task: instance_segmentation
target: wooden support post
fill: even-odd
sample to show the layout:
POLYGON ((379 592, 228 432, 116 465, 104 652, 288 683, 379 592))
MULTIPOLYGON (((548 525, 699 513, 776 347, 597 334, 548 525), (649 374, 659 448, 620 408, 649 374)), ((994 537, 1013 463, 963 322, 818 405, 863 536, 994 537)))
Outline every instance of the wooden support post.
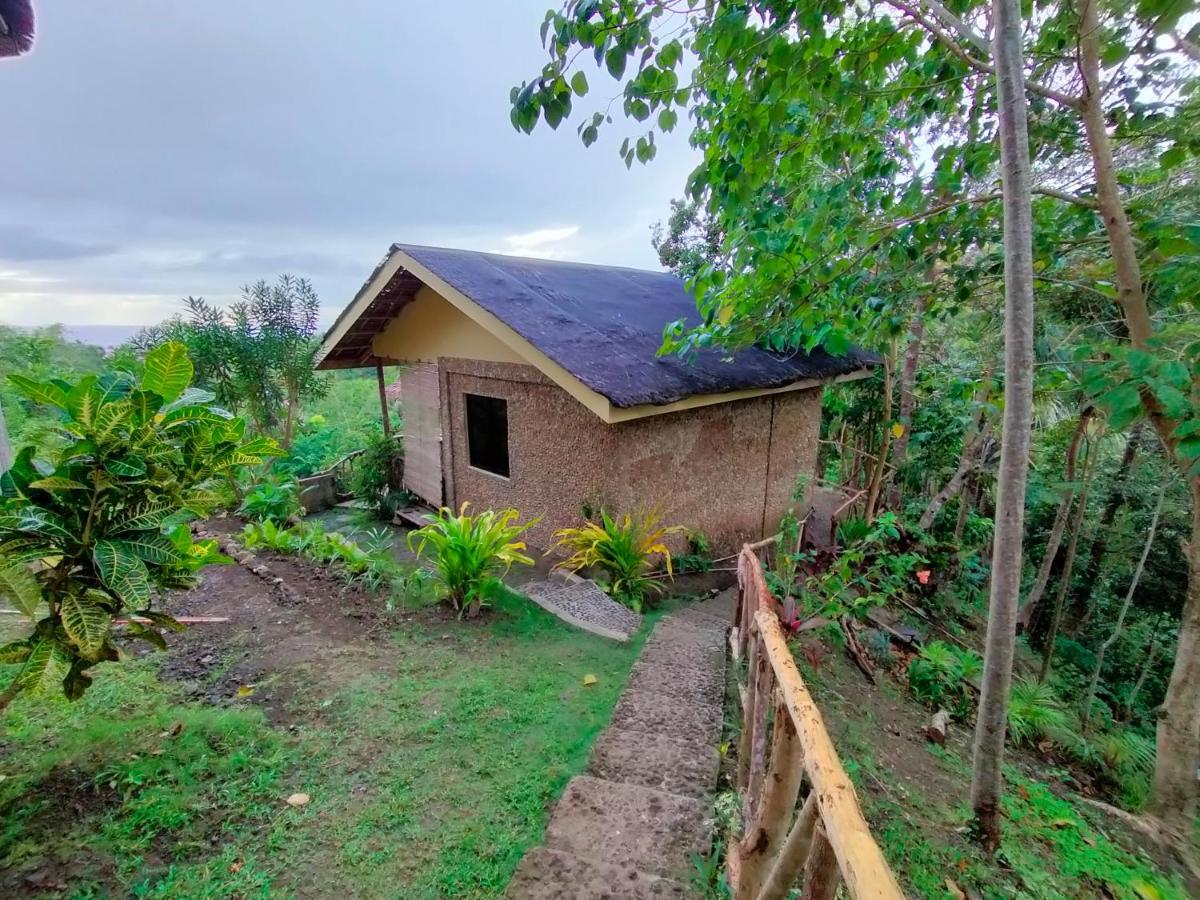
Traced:
POLYGON ((776 697, 773 735, 770 759, 766 772, 761 801, 753 822, 749 824, 737 851, 741 855, 740 880, 737 897, 756 898, 768 869, 780 849, 792 818, 804 775, 803 760, 795 729, 782 698, 776 697))
POLYGON ((872 836, 858 804, 854 789, 839 760, 819 711, 802 679, 778 621, 772 612, 765 610, 757 614, 759 652, 767 658, 777 676, 780 689, 795 727, 803 752, 806 769, 816 795, 822 822, 834 845, 839 866, 852 897, 868 896, 898 900, 904 896, 872 836))
POLYGON ((738 751, 737 788, 744 796, 749 784, 751 751, 756 701, 756 673, 758 666, 759 649, 757 640, 752 639, 749 646, 748 673, 742 706, 742 726, 739 738, 738 751))
POLYGON ((808 859, 817 818, 816 794, 810 791, 778 854, 761 890, 757 896, 757 900, 786 900, 793 885, 803 870, 808 859))
POLYGON ((801 891, 801 900, 834 900, 838 885, 841 880, 836 856, 827 836, 823 823, 818 822, 814 833, 811 847, 804 871, 804 879, 801 891))
POLYGON ((381 412, 383 433, 385 438, 391 438, 391 426, 386 392, 386 388, 383 365, 380 362, 376 367, 376 371, 381 412))
MULTIPOLYGON (((757 816, 766 775, 767 742, 774 683, 774 675, 771 663, 762 647, 758 646, 756 654, 757 670, 747 673, 755 682, 754 691, 755 697, 752 723, 747 726, 752 732, 750 750, 749 773, 745 796, 743 822, 751 823, 757 816)), ((753 639, 757 645, 761 645, 761 637, 756 634, 753 639)))

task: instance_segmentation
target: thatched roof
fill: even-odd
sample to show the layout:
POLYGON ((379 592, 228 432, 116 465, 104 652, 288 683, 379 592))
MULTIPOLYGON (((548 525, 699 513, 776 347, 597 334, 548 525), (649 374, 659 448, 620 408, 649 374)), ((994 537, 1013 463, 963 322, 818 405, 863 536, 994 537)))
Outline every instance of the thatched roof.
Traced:
POLYGON ((0 58, 17 56, 29 51, 33 45, 35 29, 34 12, 30 0, 0 0, 0 58))
MULTIPOLYGON (((670 274, 619 267, 513 257, 505 255, 413 245, 393 245, 392 251, 329 334, 331 338, 354 307, 365 300, 364 293, 396 254, 423 268, 504 323, 527 342, 616 407, 669 404, 695 395, 783 387, 797 382, 832 379, 864 369, 876 363, 874 356, 856 348, 837 358, 822 350, 782 355, 751 347, 730 355, 711 349, 686 358, 657 356, 665 324, 680 319, 697 324, 696 307, 683 282, 670 274)), ((327 346, 322 368, 375 364, 370 341, 416 292, 420 279, 402 266, 335 344, 327 346)))

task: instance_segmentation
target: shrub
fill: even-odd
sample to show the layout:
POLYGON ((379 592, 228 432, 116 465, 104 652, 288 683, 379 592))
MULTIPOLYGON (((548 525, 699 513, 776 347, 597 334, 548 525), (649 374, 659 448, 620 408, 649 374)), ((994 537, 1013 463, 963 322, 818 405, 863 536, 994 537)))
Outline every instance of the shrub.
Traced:
POLYGON ((408 501, 410 494, 392 489, 393 475, 398 463, 403 459, 403 451, 398 440, 378 434, 374 437, 354 464, 349 487, 356 498, 363 501, 382 518, 390 521, 399 507, 408 501))
POLYGON ((280 553, 300 555, 327 566, 346 582, 373 591, 388 589, 389 594, 407 605, 415 605, 418 599, 428 595, 429 574, 418 567, 405 567, 394 558, 391 551, 391 535, 384 529, 369 531, 365 543, 361 544, 338 532, 327 532, 315 524, 301 523, 291 527, 281 527, 268 520, 246 524, 241 535, 241 542, 248 550, 265 549, 280 553))
POLYGON ((974 700, 973 694, 965 681, 978 675, 982 668, 982 661, 977 653, 957 648, 940 641, 932 641, 921 648, 919 655, 909 662, 908 677, 910 689, 916 698, 934 707, 944 707, 961 719, 970 715, 974 700))
POLYGON ((1050 685, 1031 679, 1019 679, 1014 682, 1008 707, 1008 730, 1011 738, 1016 745, 1029 745, 1043 739, 1060 739, 1071 732, 1068 726, 1071 718, 1066 708, 1050 685))
POLYGON ((88 670, 99 663, 120 658, 112 638, 113 621, 125 613, 124 633, 165 649, 161 628, 181 631, 182 625, 152 607, 154 591, 192 586, 197 570, 208 563, 225 561, 212 541, 193 541, 186 521, 209 514, 221 499, 215 489, 242 468, 281 452, 268 437, 244 441, 245 423, 212 404, 212 393, 188 388, 194 371, 183 345, 168 342, 148 353, 140 380, 125 372, 86 376, 75 383, 39 382, 13 375, 11 381, 24 396, 55 411, 62 445, 45 460, 25 446, 0 480, 0 595, 32 622, 30 635, 0 646, 0 662, 22 665, 0 697, 0 710, 18 694, 62 690, 69 699, 78 699, 92 682, 88 670))
POLYGON ((602 576, 597 580, 610 596, 640 613, 649 597, 662 591, 662 585, 648 575, 660 557, 669 576, 673 574, 671 553, 663 541, 667 536, 682 531, 681 526, 661 526, 661 514, 655 509, 634 516, 627 513, 620 521, 601 510, 601 522, 587 522, 582 527, 560 529, 555 535, 557 541, 555 546, 567 548, 572 554, 559 566, 570 571, 592 568, 598 569, 602 576))
POLYGON ((255 521, 268 521, 278 524, 303 515, 303 509, 300 502, 300 491, 299 482, 290 474, 264 472, 244 497, 238 511, 244 516, 255 521))
POLYGON ((703 532, 688 529, 686 533, 687 549, 686 553, 677 555, 674 560, 676 570, 680 573, 700 573, 709 571, 713 563, 711 556, 711 544, 707 536, 703 532))
POLYGON ((435 554, 436 578, 442 592, 461 617, 476 618, 485 602, 487 589, 514 565, 533 565, 533 560, 523 552, 527 547, 518 537, 536 522, 518 523, 520 513, 513 508, 497 512, 489 509, 472 516, 466 512, 470 504, 464 503, 457 515, 445 506, 428 519, 430 523, 408 535, 408 544, 419 557, 431 546, 435 554))

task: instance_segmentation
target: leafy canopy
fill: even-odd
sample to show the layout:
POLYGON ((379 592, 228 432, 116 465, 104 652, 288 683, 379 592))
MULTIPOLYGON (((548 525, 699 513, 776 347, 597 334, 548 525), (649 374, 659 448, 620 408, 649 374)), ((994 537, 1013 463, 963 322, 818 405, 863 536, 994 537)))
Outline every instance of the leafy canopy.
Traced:
POLYGON ((214 404, 212 393, 190 387, 194 368, 182 344, 167 343, 148 353, 140 380, 125 372, 86 376, 73 383, 13 376, 9 380, 24 397, 55 412, 58 449, 44 459, 32 445, 19 450, 12 468, 0 478, 0 599, 15 606, 31 623, 30 635, 0 647, 0 662, 22 665, 3 694, 3 706, 18 693, 61 690, 71 699, 78 698, 92 681, 87 671, 99 662, 119 659, 112 628, 119 619, 126 634, 164 648, 162 629, 180 630, 178 622, 154 608, 156 591, 191 586, 199 567, 222 560, 213 541, 193 541, 187 521, 209 514, 222 501, 218 488, 234 471, 280 452, 271 438, 245 439, 245 423, 214 404))

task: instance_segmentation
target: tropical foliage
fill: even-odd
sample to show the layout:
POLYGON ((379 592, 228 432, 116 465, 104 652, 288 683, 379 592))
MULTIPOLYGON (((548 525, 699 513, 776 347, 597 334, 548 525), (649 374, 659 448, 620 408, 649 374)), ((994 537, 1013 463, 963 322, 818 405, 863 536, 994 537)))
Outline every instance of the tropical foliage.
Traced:
MULTIPOLYGON (((1200 339, 1194 311, 1200 255, 1196 152, 1198 67, 1196 32, 1185 33, 1190 4, 1065 2, 1034 4, 1003 62, 1024 57, 1029 114, 1027 130, 1034 181, 1011 208, 1032 211, 1033 274, 1038 293, 1036 326, 1014 335, 1005 372, 1000 335, 1001 278, 1016 262, 1003 243, 999 110, 994 8, 1020 12, 1015 4, 886 1, 872 4, 768 2, 661 3, 654 0, 571 0, 545 16, 541 35, 549 55, 540 73, 511 91, 511 122, 520 130, 563 124, 591 92, 585 70, 593 62, 620 84, 620 106, 633 128, 618 150, 628 165, 656 156, 655 136, 686 123, 702 158, 669 225, 680 240, 658 240, 665 259, 689 277, 701 315, 667 329, 665 348, 685 352, 755 343, 786 352, 865 345, 882 353, 872 438, 839 428, 843 471, 864 485, 864 516, 919 501, 918 522, 964 535, 974 512, 989 518, 1001 496, 994 474, 998 447, 1007 460, 1005 485, 1024 484, 1027 415, 998 439, 998 396, 1019 383, 1022 409, 1034 374, 1034 427, 1047 427, 1048 400, 1071 412, 1093 410, 1116 432, 1144 420, 1183 483, 1176 495, 1190 558, 1149 647, 1180 640, 1157 728, 1159 750, 1152 812, 1177 845, 1191 832, 1197 800, 1194 735, 1200 724, 1200 673, 1187 650, 1200 640, 1200 514, 1200 431, 1200 339), (931 434, 925 449, 960 447, 959 458, 941 482, 907 457, 919 430, 931 434), (923 367, 927 390, 957 397, 954 420, 919 408, 923 367), (957 344, 957 358, 924 346, 933 331, 957 344), (940 327, 952 313, 964 318, 957 327, 940 327)), ((1054 538, 1046 546, 1046 576, 1062 575, 1045 624, 1034 619, 1035 638, 1054 656, 1058 626, 1094 620, 1080 598, 1096 584, 1088 540, 1077 537, 1088 520, 1085 483, 1108 453, 1093 453, 1077 474, 1053 485, 1067 530, 1061 558, 1054 538), (1081 544, 1091 577, 1082 594, 1073 583, 1072 562, 1081 544)), ((1004 492, 991 576, 1000 617, 988 650, 988 735, 1000 733, 1014 650, 1010 626, 1021 565, 1021 490, 1004 492)), ((997 824, 1000 749, 992 739, 979 757, 981 817, 997 824)), ((618 126, 604 105, 577 122, 585 146, 618 126)), ((1052 479, 1035 470, 1033 490, 1052 479)))
POLYGON ((195 360, 197 384, 212 391, 219 402, 235 412, 246 412, 261 433, 279 432, 285 449, 291 446, 301 400, 319 397, 328 390, 328 379, 314 370, 320 302, 309 281, 284 274, 273 285, 261 280, 244 288, 241 300, 224 310, 200 298, 188 297, 183 301, 187 312, 138 333, 132 344, 143 351, 170 340, 185 344, 195 360))
POLYGON ((202 565, 223 560, 212 541, 193 541, 187 521, 207 515, 220 500, 219 488, 230 475, 279 452, 274 441, 263 437, 245 440, 245 423, 214 404, 212 393, 189 387, 194 370, 183 345, 169 342, 148 353, 140 380, 124 372, 85 376, 73 383, 9 376, 14 387, 30 401, 54 411, 57 449, 45 456, 32 446, 23 447, 0 483, 0 596, 30 619, 31 634, 1 648, 0 660, 22 665, 3 693, 3 706, 21 692, 63 691, 70 699, 79 698, 91 682, 90 669, 98 663, 119 658, 113 627, 161 648, 164 644, 161 628, 179 630, 178 622, 154 607, 156 590, 190 586, 202 565))
POLYGON ((390 597, 409 605, 418 603, 429 594, 430 580, 427 571, 418 566, 402 566, 392 553, 391 534, 385 529, 367 533, 365 541, 361 542, 339 532, 330 532, 313 523, 300 523, 290 526, 280 526, 268 519, 246 524, 240 536, 240 541, 247 550, 265 550, 286 554, 300 555, 326 566, 347 583, 375 591, 387 589, 390 597))
POLYGON ((582 569, 595 569, 599 576, 598 583, 610 596, 640 613, 648 600, 663 591, 661 582, 650 574, 660 564, 669 578, 673 573, 672 556, 665 541, 669 536, 685 531, 681 526, 663 526, 661 510, 651 509, 617 518, 601 509, 599 521, 590 521, 579 527, 562 529, 555 533, 557 547, 565 548, 571 554, 558 566, 574 573, 582 569))
POLYGON ((408 535, 408 544, 420 557, 432 551, 437 582, 443 594, 460 616, 477 617, 499 578, 515 565, 532 565, 534 560, 524 553, 526 546, 518 537, 539 520, 519 523, 520 513, 515 508, 498 511, 488 510, 472 515, 467 512, 469 504, 464 503, 457 514, 443 506, 434 517, 427 517, 429 523, 408 535))
POLYGON ((237 511, 247 518, 256 521, 266 521, 279 524, 304 514, 300 501, 300 486, 296 478, 287 474, 265 471, 258 474, 251 487, 246 493, 237 511))

